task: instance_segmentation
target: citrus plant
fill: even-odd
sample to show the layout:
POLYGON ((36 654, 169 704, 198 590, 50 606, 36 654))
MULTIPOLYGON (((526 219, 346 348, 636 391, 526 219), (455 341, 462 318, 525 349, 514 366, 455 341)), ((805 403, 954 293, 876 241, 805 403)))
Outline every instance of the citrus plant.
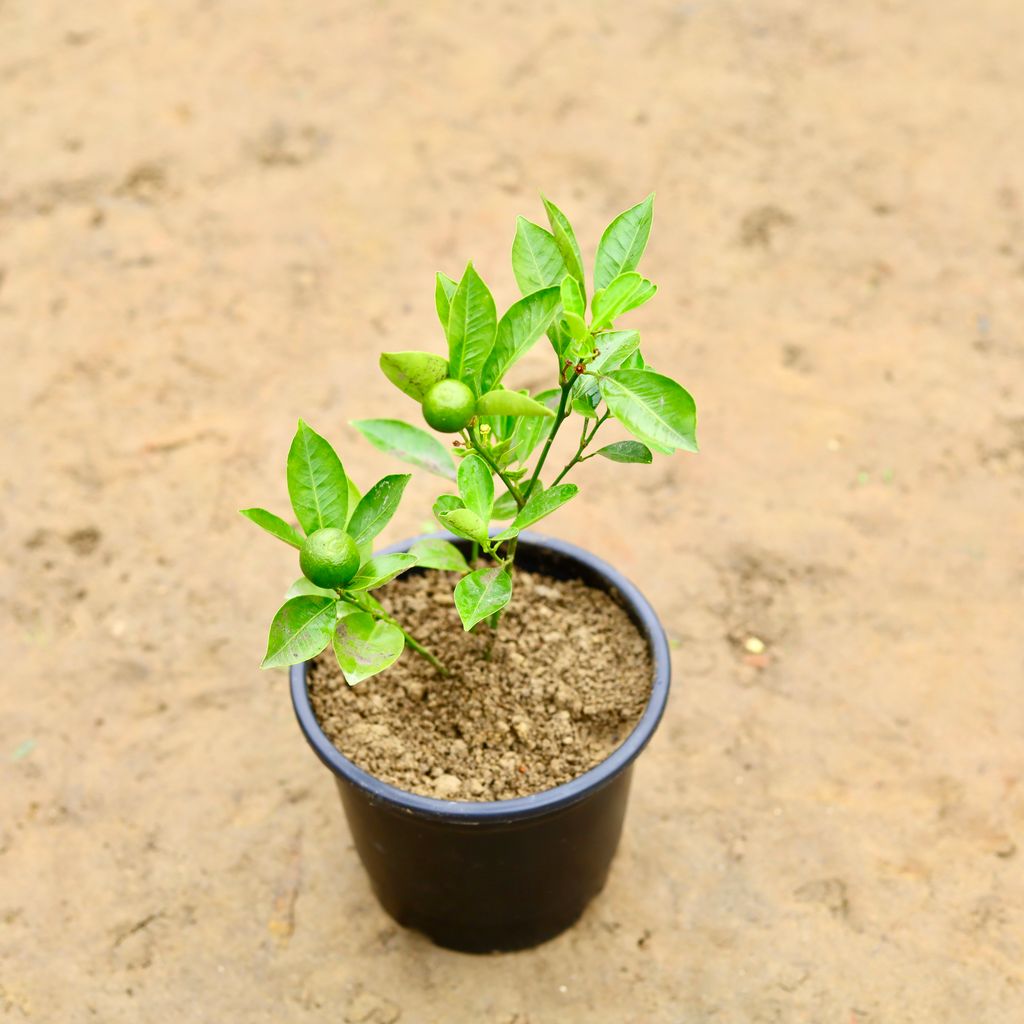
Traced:
POLYGON ((452 442, 455 457, 437 438, 412 424, 392 419, 355 421, 355 425, 373 445, 415 465, 456 481, 457 493, 440 494, 432 509, 440 524, 487 555, 490 563, 465 574, 454 589, 455 603, 467 631, 486 618, 493 624, 512 596, 514 564, 518 533, 556 511, 579 492, 576 484, 562 482, 575 466, 597 455, 620 463, 652 463, 653 452, 696 451, 694 400, 680 384, 649 366, 640 351, 639 331, 616 328, 616 320, 652 299, 658 288, 636 270, 646 247, 653 219, 653 195, 614 218, 602 235, 597 248, 588 318, 587 285, 580 248, 569 220, 553 202, 543 199, 550 230, 520 217, 512 248, 512 271, 522 295, 499 319, 491 292, 470 262, 459 281, 438 272, 434 300, 447 345, 447 356, 421 351, 387 352, 380 357, 381 370, 394 385, 421 405, 424 421, 439 432, 458 435, 452 442), (554 387, 534 395, 504 383, 516 364, 545 333, 555 354, 554 387), (571 418, 579 422, 579 441, 575 452, 546 487, 541 478, 556 435, 571 418), (593 448, 595 436, 609 420, 618 421, 633 437, 593 448), (494 530, 493 522, 509 524, 494 530))
POLYGON ((562 481, 579 464, 598 455, 617 463, 650 464, 655 452, 696 451, 694 401, 680 384, 653 369, 641 354, 639 331, 617 328, 616 320, 652 299, 658 288, 636 270, 652 229, 653 195, 614 218, 597 245, 590 303, 581 254, 571 223, 553 202, 543 199, 550 230, 519 217, 512 249, 512 271, 522 295, 499 319, 491 293, 470 262, 459 281, 437 273, 434 303, 445 335, 446 355, 420 351, 384 352, 379 363, 387 379, 419 405, 426 425, 451 438, 450 447, 421 427, 396 419, 360 420, 352 424, 377 448, 454 483, 456 491, 439 494, 432 511, 441 526, 472 544, 469 563, 458 547, 440 539, 422 539, 405 553, 374 555, 371 544, 396 511, 410 475, 387 475, 361 496, 329 443, 300 420, 287 460, 288 489, 298 527, 263 509, 246 509, 241 513, 298 551, 302 577, 293 585, 272 623, 264 667, 288 665, 314 658, 330 644, 350 685, 388 668, 408 645, 445 673, 439 660, 388 613, 371 592, 414 566, 458 572, 453 598, 466 631, 487 620, 493 630, 511 596, 519 532, 550 515, 577 495, 578 485, 562 481), (506 376, 545 334, 554 352, 552 387, 534 395, 506 384, 506 376), (576 450, 547 486, 541 478, 556 436, 570 419, 580 427, 576 450), (594 448, 595 436, 612 419, 633 436, 594 448))

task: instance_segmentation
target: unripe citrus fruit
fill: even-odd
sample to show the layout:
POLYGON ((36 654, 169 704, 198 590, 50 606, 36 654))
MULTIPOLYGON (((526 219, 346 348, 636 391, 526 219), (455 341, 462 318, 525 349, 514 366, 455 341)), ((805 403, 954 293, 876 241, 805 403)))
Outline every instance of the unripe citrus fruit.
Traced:
POLYGON ((427 423, 436 430, 447 433, 457 432, 466 426, 474 414, 475 398, 472 390, 463 382, 449 378, 436 383, 427 392, 422 404, 423 414, 427 423))
POLYGON ((355 576, 360 564, 360 556, 354 540, 343 530, 336 528, 323 528, 315 531, 307 537, 300 551, 300 567, 305 577, 318 586, 327 589, 337 589, 345 586, 355 576))

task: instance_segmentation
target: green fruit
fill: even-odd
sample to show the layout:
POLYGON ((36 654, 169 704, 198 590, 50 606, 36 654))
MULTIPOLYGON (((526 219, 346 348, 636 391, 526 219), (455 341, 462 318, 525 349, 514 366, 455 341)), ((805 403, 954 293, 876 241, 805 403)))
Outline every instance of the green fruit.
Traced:
POLYGON ((457 432, 466 426, 474 415, 475 405, 475 397, 472 390, 463 382, 449 378, 433 385, 427 392, 422 404, 423 414, 427 423, 436 430, 447 433, 457 432))
POLYGON ((336 528, 323 528, 315 531, 306 538, 300 551, 300 567, 305 577, 317 586, 327 589, 340 589, 350 582, 359 568, 361 559, 357 546, 352 538, 343 530, 336 528))

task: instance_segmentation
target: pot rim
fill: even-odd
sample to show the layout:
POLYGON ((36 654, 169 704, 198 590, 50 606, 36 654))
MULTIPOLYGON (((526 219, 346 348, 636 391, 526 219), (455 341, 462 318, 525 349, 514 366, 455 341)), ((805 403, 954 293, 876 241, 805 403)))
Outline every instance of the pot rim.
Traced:
MULTIPOLYGON (((518 537, 521 544, 548 550, 582 564, 605 581, 608 590, 621 597, 649 645, 653 667, 652 690, 642 717, 621 744, 603 761, 568 782, 528 796, 492 801, 448 800, 416 794, 380 780, 345 757, 323 732, 314 714, 306 685, 306 673, 311 661, 290 666, 290 687, 293 706, 301 729, 317 756, 335 775, 365 792, 372 799, 389 805, 395 810, 438 820, 469 825, 493 824, 511 819, 519 820, 557 811, 579 801, 614 778, 634 761, 650 740, 664 712, 670 685, 671 668, 668 640, 653 608, 636 586, 605 561, 567 541, 525 531, 518 537)), ((417 536, 390 546, 386 551, 403 551, 419 540, 436 538, 457 541, 457 537, 444 531, 417 536)))

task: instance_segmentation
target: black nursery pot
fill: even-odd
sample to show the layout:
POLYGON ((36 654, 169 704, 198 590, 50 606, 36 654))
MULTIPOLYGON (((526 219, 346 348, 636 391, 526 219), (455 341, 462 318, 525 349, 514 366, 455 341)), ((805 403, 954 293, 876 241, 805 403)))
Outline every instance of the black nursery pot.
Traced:
MULTIPOLYGON (((523 533, 517 549, 517 565, 558 578, 579 579, 612 595, 625 609, 649 645, 653 666, 652 692, 643 716, 624 742, 604 762, 569 782, 527 797, 488 802, 448 801, 410 793, 376 779, 343 756, 319 728, 305 687, 308 662, 291 668, 291 694, 299 724, 318 757, 334 774, 353 840, 381 905, 398 923, 425 933, 439 945, 467 952, 507 951, 529 947, 550 939, 575 922, 591 899, 603 888, 620 837, 634 761, 649 741, 663 713, 670 685, 670 659, 665 633, 651 606, 633 584, 597 557, 567 542, 523 533)), ((409 540, 390 549, 404 551, 415 541, 409 540)))

